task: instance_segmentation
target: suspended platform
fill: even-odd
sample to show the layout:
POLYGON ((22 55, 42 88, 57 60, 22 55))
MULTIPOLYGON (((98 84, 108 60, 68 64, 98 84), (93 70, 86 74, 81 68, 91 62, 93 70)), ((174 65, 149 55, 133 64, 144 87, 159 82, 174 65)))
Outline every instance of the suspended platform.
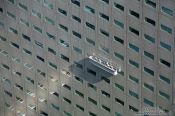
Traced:
POLYGON ((100 68, 114 75, 115 75, 119 74, 117 73, 121 71, 121 67, 117 66, 115 66, 112 64, 96 56, 90 56, 88 57, 91 63, 100 68))

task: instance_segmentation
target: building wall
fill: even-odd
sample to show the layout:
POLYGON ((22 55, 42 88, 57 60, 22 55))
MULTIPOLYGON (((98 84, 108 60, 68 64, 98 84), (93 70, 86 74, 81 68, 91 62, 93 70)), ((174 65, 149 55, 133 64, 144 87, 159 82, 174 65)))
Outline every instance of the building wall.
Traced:
POLYGON ((166 112, 173 112, 173 105, 175 97, 174 88, 175 84, 175 54, 174 50, 175 38, 175 0, 0 0, 0 60, 1 64, 0 73, 0 116, 16 116, 24 114, 28 116, 46 115, 53 116, 109 116, 123 116, 134 115, 139 112, 144 112, 144 107, 154 107, 159 108, 166 112), (91 64, 87 59, 88 56, 94 54, 103 58, 117 65, 121 65, 122 71, 116 76, 111 75, 99 68, 91 64))

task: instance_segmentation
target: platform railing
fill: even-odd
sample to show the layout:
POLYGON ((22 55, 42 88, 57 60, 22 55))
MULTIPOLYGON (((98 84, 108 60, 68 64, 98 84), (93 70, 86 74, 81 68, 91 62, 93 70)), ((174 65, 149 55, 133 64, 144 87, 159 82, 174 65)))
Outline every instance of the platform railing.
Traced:
POLYGON ((114 74, 112 75, 117 75, 119 71, 120 72, 121 71, 121 67, 120 66, 116 66, 109 62, 104 60, 105 59, 100 58, 96 56, 91 56, 93 55, 89 56, 89 59, 93 61, 92 64, 93 62, 99 64, 97 66, 101 68, 104 69, 103 67, 107 68, 109 71, 107 72, 111 72, 114 74), (101 67, 100 66, 101 64, 101 67))

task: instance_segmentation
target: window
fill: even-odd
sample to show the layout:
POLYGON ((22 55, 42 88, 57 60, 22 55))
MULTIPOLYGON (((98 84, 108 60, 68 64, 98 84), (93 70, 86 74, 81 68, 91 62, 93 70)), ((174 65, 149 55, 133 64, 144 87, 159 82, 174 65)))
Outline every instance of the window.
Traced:
POLYGON ((64 30, 64 31, 68 32, 68 28, 65 26, 61 24, 59 24, 60 29, 64 30))
POLYGON ((75 66, 80 69, 83 69, 83 65, 79 63, 74 61, 75 66))
POLYGON ((159 95, 168 100, 170 99, 170 96, 167 94, 161 91, 159 91, 159 95))
POLYGON ((49 47, 48 48, 48 52, 53 53, 51 54, 56 55, 56 51, 53 49, 49 47))
POLYGON ((67 102, 67 103, 71 104, 71 100, 67 99, 68 98, 63 97, 63 101, 67 102))
MULTIPOLYGON (((20 72, 13 70, 13 74, 19 76, 20 78, 22 74, 20 72)), ((32 68, 32 65, 25 63, 24 66, 27 65, 31 66, 32 68)))
POLYGON ((82 54, 82 50, 80 48, 73 46, 73 50, 80 54, 82 54))
MULTIPOLYGON (((43 84, 38 82, 38 87, 44 90, 48 90, 47 89, 43 84)), ((39 98, 41 102, 41 100, 43 98, 39 98)))
POLYGON ((153 92, 154 92, 154 87, 152 85, 145 83, 144 82, 144 86, 143 84, 144 88, 145 88, 153 92))
POLYGON ((165 43, 161 41, 160 42, 160 46, 165 49, 169 51, 171 51, 171 46, 166 43, 165 43))
POLYGON ((105 36, 108 37, 109 37, 109 33, 102 29, 100 29, 100 33, 105 36))
POLYGON ((32 52, 24 48, 23 47, 23 52, 29 55, 32 55, 32 52))
POLYGON ((160 59, 160 63, 164 65, 165 66, 169 67, 170 69, 171 65, 171 64, 163 59, 160 59))
POLYGON ((8 40, 6 38, 0 35, 0 40, 4 41, 8 40))
POLYGON ((16 83, 15 86, 16 88, 22 91, 23 91, 23 87, 16 83))
POLYGON ((44 6, 48 7, 49 9, 53 9, 53 7, 54 7, 52 3, 49 3, 49 0, 43 0, 44 6))
POLYGON ((129 26, 129 31, 134 34, 138 36, 139 36, 139 31, 129 26))
POLYGON ((154 107, 154 103, 151 101, 145 98, 144 99, 144 103, 150 106, 154 107))
POLYGON ((33 67, 31 64, 25 63, 24 66, 29 69, 32 69, 33 67))
POLYGON ((80 7, 80 1, 78 0, 71 0, 72 3, 79 7, 80 7))
POLYGON ((60 39, 60 44, 65 47, 69 47, 69 43, 65 42, 64 40, 60 39))
POLYGON ((106 97, 110 98, 110 94, 102 90, 101 89, 101 94, 105 96, 106 97))
POLYGON ((110 80, 103 76, 102 75, 101 80, 102 80, 107 83, 110 84, 110 80))
POLYGON ((9 70, 10 69, 8 65, 4 64, 0 64, 2 65, 2 68, 9 70))
POLYGON ((46 88, 44 84, 43 86, 43 84, 38 82, 38 86, 40 89, 47 90, 47 88, 46 88))
POLYGON ((64 116, 72 116, 72 114, 68 113, 70 112, 65 111, 63 112, 64 116))
POLYGON ((103 2, 107 4, 109 4, 109 0, 100 0, 103 2))
POLYGON ((144 39, 150 42, 151 43, 155 43, 155 38, 149 35, 145 34, 144 35, 144 39))
POLYGON ((46 73, 42 71, 39 69, 37 69, 37 73, 44 77, 46 77, 46 73))
POLYGON ((52 94, 58 98, 59 98, 59 94, 56 92, 49 92, 52 94))
POLYGON ((12 60, 16 63, 20 64, 21 62, 21 60, 19 58, 12 56, 12 60))
POLYGON ((170 79, 169 79, 166 77, 162 75, 159 75, 159 79, 164 82, 168 84, 170 84, 170 79))
POLYGON ((45 17, 45 22, 46 22, 52 25, 55 25, 55 23, 51 18, 45 17))
POLYGON ((129 104, 129 109, 132 111, 136 112, 140 111, 138 109, 130 105, 129 104))
POLYGON ((24 34, 22 34, 23 39, 28 40, 26 41, 31 41, 30 37, 24 34))
POLYGON ((77 90, 75 90, 75 93, 79 96, 83 98, 84 98, 84 94, 80 92, 77 90))
POLYGON ((8 91, 4 90, 4 93, 10 97, 12 97, 12 93, 8 91))
POLYGON ((122 91, 124 91, 124 87, 121 85, 116 83, 114 84, 116 88, 122 91))
POLYGON ((144 67, 144 72, 145 72, 150 75, 153 76, 154 76, 154 71, 146 67, 144 67))
POLYGON ((96 91, 97 89, 98 88, 94 85, 89 83, 86 85, 96 91))
POLYGON ((113 113, 116 115, 114 116, 121 116, 123 115, 117 112, 113 113))
POLYGON ((40 114, 44 116, 48 116, 48 113, 44 112, 45 111, 40 111, 40 114))
POLYGON ((139 68, 139 64, 135 61, 129 59, 129 64, 135 67, 135 68, 139 68))
POLYGON ((87 72, 93 75, 94 76, 96 76, 96 72, 88 68, 87 67, 87 72))
POLYGON ((61 55, 61 59, 62 59, 67 62, 69 62, 69 58, 66 56, 62 54, 61 55))
POLYGON ((97 101, 89 97, 88 96, 88 101, 94 104, 95 105, 97 105, 97 101))
POLYGON ((130 15, 134 16, 135 18, 139 19, 140 17, 139 13, 136 12, 132 10, 129 10, 130 15))
POLYGON ((25 102, 24 101, 22 98, 16 96, 16 100, 21 103, 25 102))
POLYGON ((27 76, 26 78, 26 82, 27 81, 33 84, 34 84, 34 80, 32 79, 30 79, 32 78, 27 76))
POLYGON ((33 25, 34 30, 40 33, 42 33, 42 29, 40 27, 33 25))
POLYGON ((95 10, 89 6, 85 6, 84 10, 89 13, 95 14, 95 10))
POLYGON ((106 15, 102 13, 99 13, 100 17, 108 21, 109 21, 109 16, 106 15))
POLYGON ((122 44, 124 44, 124 40, 116 36, 114 36, 114 40, 119 43, 122 44))
POLYGON ((0 12, 3 13, 3 8, 0 8, 0 12))
POLYGON ((62 85, 65 89, 70 90, 71 90, 71 87, 68 85, 63 83, 62 85))
POLYGON ((72 30, 72 34, 77 37, 81 39, 81 34, 77 32, 73 31, 72 30))
POLYGON ((19 45, 15 43, 11 42, 11 46, 15 48, 19 49, 19 45))
POLYGON ((81 23, 81 19, 79 17, 72 15, 72 19, 73 19, 78 22, 81 23))
POLYGON ((166 113, 170 112, 168 111, 170 110, 164 109, 161 107, 163 106, 159 106, 157 107, 166 113))
POLYGON ((9 0, 7 1, 13 4, 15 3, 15 0, 9 0))
POLYGON ((86 39, 87 43, 89 43, 91 45, 95 46, 95 41, 91 40, 93 39, 87 38, 86 39))
POLYGON ((19 32, 15 29, 11 27, 9 27, 9 32, 13 32, 12 33, 17 35, 18 33, 19 32))
POLYGON ((154 60, 154 55, 146 51, 144 51, 144 56, 145 56, 150 59, 153 60, 154 60))
POLYGON ((36 58, 41 61, 44 62, 45 62, 44 58, 41 57, 37 55, 36 58))
POLYGON ((101 45, 99 46, 99 50, 100 50, 105 53, 109 53, 109 49, 101 45))
POLYGON ((56 70, 57 69, 57 65, 51 62, 48 62, 48 65, 52 68, 56 70))
POLYGON ((70 77, 70 72, 65 69, 62 69, 61 72, 63 74, 69 77, 70 77))
POLYGON ((124 106, 124 101, 121 100, 117 98, 115 98, 115 101, 121 105, 124 106))
POLYGON ((136 46, 130 43, 129 44, 129 48, 136 52, 139 52, 139 48, 136 46))
POLYGON ((153 20, 149 18, 145 17, 145 22, 146 22, 152 25, 153 26, 157 25, 155 24, 157 23, 153 20))
POLYGON ((129 90, 129 95, 134 97, 138 99, 139 99, 139 96, 136 92, 129 90))
POLYGON ((114 7, 119 10, 124 12, 124 6, 121 5, 117 3, 114 3, 114 7))
POLYGON ((123 29, 124 28, 124 24, 122 22, 115 19, 114 20, 114 24, 118 27, 123 29))
POLYGON ((5 76, 4 78, 3 76, 2 81, 7 83, 10 84, 11 84, 11 82, 9 78, 8 80, 5 76))
POLYGON ((95 26, 94 25, 87 22, 86 21, 86 26, 93 30, 95 30, 95 26))
POLYGON ((83 83, 83 80, 80 78, 76 76, 74 76, 75 78, 75 80, 79 81, 77 82, 83 83))
POLYGON ((51 103, 52 108, 57 109, 55 110, 59 111, 59 106, 56 105, 52 103, 52 105, 51 103))
POLYGON ((4 23, 0 21, 0 27, 4 28, 4 23))
POLYGON ((66 16, 67 16, 67 12, 64 10, 60 8, 58 8, 58 12, 66 16))
POLYGON ((5 102, 4 104, 6 108, 7 108, 12 111, 14 110, 14 107, 12 105, 5 102))
POLYGON ((172 29, 169 27, 165 25, 161 24, 161 29, 166 32, 170 34, 172 34, 172 29))
POLYGON ((124 60, 124 56, 116 52, 114 52, 114 56, 118 59, 123 61, 124 60))
POLYGON ((58 78, 57 80, 56 77, 53 76, 49 74, 50 75, 48 75, 51 81, 54 82, 58 82, 58 78))
POLYGON ((43 44, 35 40, 35 44, 41 48, 43 48, 43 44))
POLYGON ((162 12, 170 16, 173 16, 173 10, 170 9, 166 7, 162 6, 161 9, 162 12))
POLYGON ((131 75, 129 75, 129 80, 130 80, 135 83, 138 84, 139 83, 139 79, 131 75))
POLYGON ((21 3, 18 4, 19 8, 20 8, 26 11, 28 11, 28 10, 27 6, 21 3))
POLYGON ((46 33, 47 37, 50 39, 56 40, 54 39, 57 38, 53 35, 47 32, 46 33))
POLYGON ((13 19, 14 20, 16 20, 16 16, 13 14, 7 11, 7 16, 13 19))
POLYGON ((145 3, 153 8, 156 8, 156 3, 152 0, 145 0, 145 3))
POLYGON ((110 112, 111 111, 110 108, 106 107, 108 106, 102 105, 102 109, 104 109, 106 111, 110 112))
POLYGON ((77 104, 76 103, 76 107, 82 111, 84 111, 84 108, 81 106, 77 104))
POLYGON ((95 113, 89 112, 89 116, 97 116, 95 113))
POLYGON ((41 13, 38 12, 34 10, 32 10, 32 15, 38 18, 41 18, 41 13))

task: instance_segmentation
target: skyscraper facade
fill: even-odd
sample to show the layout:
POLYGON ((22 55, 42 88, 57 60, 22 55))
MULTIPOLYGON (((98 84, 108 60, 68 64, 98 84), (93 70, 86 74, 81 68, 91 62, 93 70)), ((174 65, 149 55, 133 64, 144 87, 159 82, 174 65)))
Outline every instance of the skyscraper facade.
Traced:
POLYGON ((175 110, 175 0, 0 0, 0 116, 129 116, 142 115, 146 112, 154 114, 163 113, 159 115, 172 115, 175 110), (91 63, 88 56, 97 56, 115 66, 121 66, 121 71, 116 75, 111 74, 105 70, 91 63))

